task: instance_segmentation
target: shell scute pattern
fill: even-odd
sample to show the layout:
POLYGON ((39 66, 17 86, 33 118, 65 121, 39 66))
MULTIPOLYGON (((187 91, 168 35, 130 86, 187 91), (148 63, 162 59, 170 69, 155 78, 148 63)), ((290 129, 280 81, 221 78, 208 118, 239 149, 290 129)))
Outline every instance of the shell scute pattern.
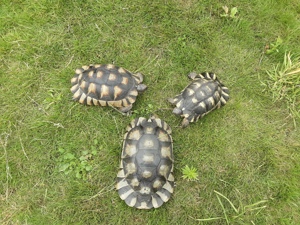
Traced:
POLYGON ((121 156, 120 168, 117 177, 117 183, 116 188, 122 200, 125 200, 126 204, 132 207, 143 209, 157 208, 169 200, 173 191, 174 187, 173 164, 174 160, 173 153, 173 147, 171 133, 171 128, 162 120, 155 118, 148 119, 141 117, 132 121, 127 128, 127 132, 124 137, 123 148, 121 156))
POLYGON ((73 94, 73 99, 80 102, 80 103, 89 105, 112 106, 117 108, 122 112, 128 112, 132 108, 132 104, 135 102, 139 92, 143 92, 148 87, 142 83, 143 79, 143 75, 139 73, 134 74, 120 67, 116 66, 112 64, 102 65, 98 64, 98 65, 83 66, 83 67, 75 70, 75 76, 71 80, 72 88, 71 86, 71 91, 73 94))
POLYGON ((223 85, 218 79, 214 73, 203 72, 202 74, 191 73, 187 76, 193 80, 186 88, 181 91, 181 93, 174 98, 169 99, 170 103, 176 106, 173 111, 174 114, 179 115, 184 118, 182 123, 182 127, 186 127, 191 122, 195 122, 210 112, 226 104, 229 99, 229 92, 228 88, 223 85))

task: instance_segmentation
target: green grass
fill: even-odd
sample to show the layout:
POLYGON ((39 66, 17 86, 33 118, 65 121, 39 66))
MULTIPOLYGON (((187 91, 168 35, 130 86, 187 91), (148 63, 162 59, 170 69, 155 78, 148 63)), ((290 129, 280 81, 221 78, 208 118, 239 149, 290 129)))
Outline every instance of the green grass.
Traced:
MULTIPOLYGON (((286 101, 280 99, 274 102, 271 86, 263 86, 273 82, 266 71, 271 71, 282 62, 286 51, 297 56, 300 51, 300 4, 298 0, 281 0, 226 1, 226 7, 238 9, 234 18, 221 16, 225 4, 215 0, 119 1, 72 1, 2 0, 0 10, 0 189, 0 224, 227 224, 300 224, 300 179, 299 152, 300 146, 299 117, 292 118, 286 101), (140 116, 148 117, 153 112, 172 126, 174 143, 176 188, 171 200, 157 210, 143 211, 129 208, 119 197, 114 188, 125 129, 131 119, 140 116), (70 82, 76 68, 91 63, 113 63, 129 70, 142 72, 149 89, 137 98, 132 117, 126 117, 110 108, 90 107, 71 101, 70 82), (212 113, 185 129, 180 129, 181 119, 172 114, 171 107, 166 100, 180 92, 189 82, 186 74, 191 72, 214 71, 230 91, 230 100, 226 106, 212 113), (193 181, 184 180, 182 171, 186 164, 197 170, 198 179, 193 181), (279 36, 283 40, 271 54, 265 54, 265 47, 275 42, 279 36), (73 162, 72 166, 62 170, 62 165, 73 162)), ((293 96, 298 90, 300 84, 294 83, 295 89, 288 96, 293 96)), ((299 103, 296 99, 294 108, 299 115, 299 103)))
MULTIPOLYGON (((300 61, 300 57, 293 57, 290 53, 286 53, 284 56, 283 62, 278 64, 272 69, 267 71, 268 77, 269 75, 269 80, 265 83, 263 83, 272 95, 275 102, 276 101, 285 100, 289 109, 292 118, 300 118, 300 61)), ((295 125, 296 127, 296 121, 294 121, 295 125)))

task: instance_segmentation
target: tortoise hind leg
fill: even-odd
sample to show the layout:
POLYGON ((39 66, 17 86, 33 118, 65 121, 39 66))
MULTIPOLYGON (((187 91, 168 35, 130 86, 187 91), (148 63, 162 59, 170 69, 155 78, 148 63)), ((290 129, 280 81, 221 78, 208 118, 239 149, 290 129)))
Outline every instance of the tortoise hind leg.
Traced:
MULTIPOLYGON (((193 80, 197 77, 198 79, 199 77, 199 75, 197 73, 193 72, 192 72, 188 74, 188 77, 193 80)), ((201 77, 200 76, 200 78, 201 78, 201 77)))
POLYGON ((132 104, 129 105, 125 107, 118 108, 119 111, 123 113, 127 113, 130 114, 130 110, 132 109, 132 104))
POLYGON ((189 125, 190 121, 186 118, 184 118, 181 124, 181 127, 184 128, 185 128, 189 125))
POLYGON ((125 107, 116 107, 111 104, 108 104, 108 106, 109 106, 118 112, 124 115, 130 116, 131 115, 131 111, 130 111, 132 107, 132 104, 125 107))
POLYGON ((198 114, 194 113, 196 112, 186 112, 183 114, 187 114, 186 113, 190 115, 186 117, 185 117, 182 122, 181 127, 184 128, 188 126, 190 124, 188 123, 195 122, 199 119, 200 116, 202 115, 198 114))
POLYGON ((176 104, 176 100, 172 98, 168 98, 167 101, 173 105, 176 104))

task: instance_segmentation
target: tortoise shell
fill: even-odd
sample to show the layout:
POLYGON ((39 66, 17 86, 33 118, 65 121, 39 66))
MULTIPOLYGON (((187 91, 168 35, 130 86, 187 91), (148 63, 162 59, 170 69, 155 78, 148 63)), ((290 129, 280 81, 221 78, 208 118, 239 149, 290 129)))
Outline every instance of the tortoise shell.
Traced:
POLYGON ((73 94, 73 99, 83 104, 90 105, 108 106, 112 106, 116 108, 122 112, 128 112, 132 107, 132 105, 136 100, 138 93, 143 91, 148 87, 142 83, 143 79, 143 75, 140 73, 134 74, 120 67, 110 64, 106 65, 97 65, 83 66, 82 68, 76 69, 76 74, 71 80, 72 87, 71 91, 73 94))
POLYGON ((196 122, 200 118, 212 111, 226 104, 229 99, 229 92, 228 88, 223 85, 218 79, 214 73, 203 72, 202 74, 191 73, 187 76, 193 80, 187 87, 183 89, 181 93, 174 98, 169 99, 170 104, 176 105, 173 111, 174 114, 179 115, 184 118, 182 123, 182 127, 186 127, 191 122, 196 122))
POLYGON ((132 121, 127 128, 127 132, 124 137, 123 148, 121 156, 120 168, 117 177, 117 181, 116 188, 118 191, 120 198, 125 201, 128 206, 140 209, 146 209, 157 208, 169 200, 174 187, 173 164, 174 160, 173 153, 173 149, 171 133, 171 129, 167 123, 157 118, 146 119, 141 117, 132 121))

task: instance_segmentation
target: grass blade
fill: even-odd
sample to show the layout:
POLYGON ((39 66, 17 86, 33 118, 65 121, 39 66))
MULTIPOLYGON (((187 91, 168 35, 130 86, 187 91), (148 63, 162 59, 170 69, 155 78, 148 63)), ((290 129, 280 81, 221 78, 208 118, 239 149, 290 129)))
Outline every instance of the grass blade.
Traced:
POLYGON ((194 219, 197 221, 203 222, 208 221, 212 221, 216 220, 223 219, 223 217, 213 217, 213 218, 199 219, 194 219))
POLYGON ((226 220, 226 223, 229 225, 229 220, 228 220, 225 208, 221 200, 217 194, 217 198, 223 210, 223 213, 226 220))
POLYGON ((214 191, 215 193, 227 200, 236 213, 238 213, 238 211, 231 201, 225 196, 219 192, 215 190, 214 191))

